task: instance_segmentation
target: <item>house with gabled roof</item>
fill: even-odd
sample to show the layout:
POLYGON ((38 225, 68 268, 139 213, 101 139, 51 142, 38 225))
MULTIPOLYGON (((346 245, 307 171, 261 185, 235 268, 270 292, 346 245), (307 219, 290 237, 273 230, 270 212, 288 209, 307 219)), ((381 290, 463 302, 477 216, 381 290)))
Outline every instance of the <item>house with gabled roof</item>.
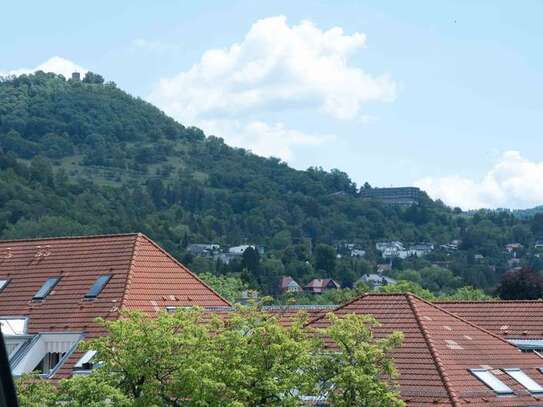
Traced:
MULTIPOLYGON (((333 313, 338 316, 350 314, 366 314, 374 316, 381 325, 374 330, 376 337, 383 337, 395 331, 402 331, 405 337, 402 345, 392 353, 399 375, 398 384, 401 398, 410 406, 543 406, 543 374, 540 370, 543 366, 543 359, 534 353, 523 352, 503 338, 441 307, 410 294, 372 294, 363 295, 337 308, 333 313)), ((308 323, 308 329, 325 328, 330 322, 325 315, 320 315, 308 323)), ((330 340, 326 340, 326 345, 332 351, 338 347, 330 340)))
POLYGON ((300 285, 290 276, 283 276, 280 280, 280 289, 281 293, 298 293, 298 292, 302 291, 302 289, 300 285))
POLYGON ((308 284, 304 286, 304 291, 313 294, 321 294, 325 291, 329 289, 338 289, 342 286, 333 279, 328 278, 322 279, 316 278, 311 280, 308 284))
POLYGON ((7 343, 11 368, 14 375, 37 371, 47 378, 57 379, 77 373, 86 372, 92 367, 92 352, 82 353, 76 350, 81 339, 105 335, 104 331, 94 320, 99 317, 109 320, 118 319, 123 310, 139 310, 152 314, 172 307, 197 306, 214 308, 230 306, 228 302, 149 238, 142 234, 115 235, 8 241, 0 241, 0 324, 7 343))

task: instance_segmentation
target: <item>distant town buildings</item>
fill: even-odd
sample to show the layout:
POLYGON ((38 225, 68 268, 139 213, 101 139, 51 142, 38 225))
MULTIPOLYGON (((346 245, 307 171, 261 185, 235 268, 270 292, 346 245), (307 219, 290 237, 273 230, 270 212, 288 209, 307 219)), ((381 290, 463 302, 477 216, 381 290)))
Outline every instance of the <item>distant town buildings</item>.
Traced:
POLYGON ((240 259, 248 248, 251 248, 258 251, 259 254, 264 254, 264 247, 259 245, 249 244, 234 246, 227 248, 222 248, 219 244, 209 243, 197 243, 193 244, 189 244, 186 249, 187 252, 194 256, 212 258, 215 260, 228 265, 232 260, 240 259))
POLYGON ((391 259, 396 258, 405 259, 412 256, 420 257, 430 254, 434 249, 434 244, 425 242, 415 244, 410 246, 406 248, 402 242, 398 241, 386 241, 376 243, 376 250, 379 251, 384 259, 391 259))
POLYGON ((397 206, 410 206, 419 204, 420 200, 426 195, 423 191, 416 187, 396 187, 394 188, 364 188, 360 190, 360 197, 363 199, 371 199, 379 201, 383 204, 397 206))
POLYGON ((221 246, 217 244, 189 244, 186 249, 188 253, 192 254, 194 256, 203 256, 201 257, 211 256, 220 252, 221 246))
POLYGON ((362 249, 358 244, 354 243, 341 243, 336 246, 336 249, 338 253, 339 257, 347 256, 352 257, 364 257, 366 254, 366 250, 362 249))

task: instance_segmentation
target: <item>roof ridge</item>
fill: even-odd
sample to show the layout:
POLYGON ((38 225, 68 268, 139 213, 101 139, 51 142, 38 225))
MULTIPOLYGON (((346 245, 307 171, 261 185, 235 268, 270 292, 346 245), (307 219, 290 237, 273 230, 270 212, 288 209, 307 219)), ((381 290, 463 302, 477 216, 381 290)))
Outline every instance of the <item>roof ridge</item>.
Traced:
POLYGON ((437 305, 429 301, 423 299, 413 294, 409 294, 418 300, 423 302, 454 318, 467 324, 474 328, 487 334, 503 342, 517 350, 517 347, 505 339, 494 333, 466 319, 437 305))
POLYGON ((46 237, 34 238, 16 239, 12 239, 0 240, 0 244, 4 243, 29 242, 48 240, 73 240, 107 238, 136 236, 140 233, 132 232, 129 233, 107 234, 86 235, 70 236, 46 237))
POLYGON ((137 233, 133 243, 133 246, 129 264, 123 292, 119 308, 119 311, 125 307, 126 298, 129 287, 130 287, 132 271, 134 266, 134 260, 135 258, 136 250, 138 243, 138 238, 140 235, 140 233, 137 233))
POLYGON ((420 298, 410 293, 405 293, 404 295, 414 316, 418 326, 422 334, 440 376, 441 380, 454 407, 458 405, 459 401, 453 389, 443 368, 439 354, 433 344, 429 333, 420 318, 416 305, 412 299, 418 299, 420 298))
MULTIPOLYGON (((143 233, 137 233, 136 243, 140 237, 146 240, 150 243, 162 253, 183 269, 190 275, 220 298, 222 300, 229 306, 232 306, 232 304, 214 289, 201 279, 197 275, 191 271, 174 257, 159 245, 143 233)), ((131 272, 132 266, 132 262, 130 270, 131 272)))
MULTIPOLYGON (((362 294, 347 302, 343 304, 332 310, 335 314, 335 312, 344 308, 350 305, 356 301, 360 300, 365 297, 370 293, 362 293, 362 294)), ((304 326, 308 326, 313 323, 324 318, 328 314, 324 314, 319 316, 318 316, 313 319, 308 321, 304 326)))

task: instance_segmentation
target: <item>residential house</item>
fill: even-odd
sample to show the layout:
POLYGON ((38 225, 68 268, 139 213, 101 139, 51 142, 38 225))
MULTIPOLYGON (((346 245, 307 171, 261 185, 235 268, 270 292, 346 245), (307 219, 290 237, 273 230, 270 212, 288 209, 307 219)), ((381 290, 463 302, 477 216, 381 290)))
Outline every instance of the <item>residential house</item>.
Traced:
POLYGON ((505 250, 507 253, 516 255, 516 254, 519 250, 523 249, 523 245, 519 243, 510 243, 505 245, 505 250))
POLYGON ((543 249, 543 240, 537 240, 534 245, 534 248, 539 250, 542 249, 543 249))
POLYGON ((150 239, 141 234, 118 235, 7 241, 0 241, 0 324, 6 340, 12 372, 15 376, 34 371, 54 380, 89 371, 93 363, 93 352, 80 352, 76 350, 80 340, 103 335, 107 332, 95 322, 97 316, 111 321, 119 318, 123 311, 138 310, 149 313, 155 313, 168 308, 181 306, 224 307, 230 304, 150 239))
POLYGON ((320 294, 329 289, 338 289, 342 286, 333 279, 325 278, 327 279, 319 279, 317 278, 312 280, 304 287, 304 291, 309 293, 316 294, 320 294))
MULTIPOLYGON (((396 331, 404 332, 404 339, 401 345, 391 353, 399 374, 397 381, 400 396, 408 406, 500 406, 505 407, 542 406, 543 383, 542 360, 539 355, 529 352, 521 352, 504 338, 450 312, 441 306, 433 304, 411 294, 366 294, 332 311, 340 318, 349 314, 368 315, 375 317, 380 324, 374 330, 375 338, 382 338, 396 331)), ((327 328, 331 321, 323 314, 308 323, 307 330, 327 328)), ((338 349, 332 338, 325 338, 325 343, 330 352, 338 349)), ((496 318, 501 317, 501 313, 495 312, 496 318)))
POLYGON ((359 283, 363 283, 374 289, 378 289, 380 287, 390 284, 394 284, 397 282, 395 279, 378 274, 373 273, 364 275, 359 279, 355 282, 355 286, 359 284, 359 283))
POLYGON ((444 244, 440 245, 440 248, 446 251, 457 251, 461 243, 461 241, 459 240, 452 240, 451 242, 444 244))
POLYGON ((361 249, 353 248, 350 252, 350 256, 353 257, 363 257, 366 255, 366 251, 361 249))
POLYGON ((418 243, 409 247, 408 251, 408 256, 412 256, 421 257, 425 256, 429 254, 434 250, 434 246, 432 243, 428 243, 424 242, 425 243, 418 243))
POLYGON ((214 255, 220 251, 220 245, 216 244, 189 244, 186 249, 188 253, 192 254, 194 256, 199 256, 206 257, 214 255))
POLYGON ((228 253, 235 255, 242 256, 247 249, 250 248, 255 249, 257 248, 253 245, 238 245, 240 246, 235 246, 231 247, 228 249, 228 253))
POLYGON ((283 276, 280 280, 280 287, 281 293, 297 293, 302 291, 301 287, 292 277, 288 276, 283 276))
POLYGON ((389 241, 385 242, 380 242, 376 243, 376 249, 381 252, 381 254, 384 259, 399 258, 404 259, 409 256, 409 252, 404 246, 402 242, 396 241, 389 241))

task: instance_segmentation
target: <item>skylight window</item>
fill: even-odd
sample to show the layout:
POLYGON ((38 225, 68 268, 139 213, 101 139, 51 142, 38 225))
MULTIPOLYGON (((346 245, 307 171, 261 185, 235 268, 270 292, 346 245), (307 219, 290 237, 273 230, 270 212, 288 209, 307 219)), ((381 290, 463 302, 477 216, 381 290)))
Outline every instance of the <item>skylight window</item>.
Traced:
POLYGON ((84 371, 93 369, 93 363, 92 359, 93 359, 97 352, 93 350, 89 350, 84 354, 74 366, 74 370, 84 371))
POLYGON ((518 368, 506 368, 508 369, 503 369, 506 373, 523 386, 531 393, 538 394, 543 393, 543 387, 536 382, 520 369, 518 368))
POLYGON ((499 395, 513 394, 513 390, 500 380, 496 377, 487 369, 469 369, 472 374, 494 391, 499 395))
POLYGON ((59 281, 61 277, 51 277, 46 280, 46 281, 38 291, 33 297, 34 300, 41 300, 47 297, 51 291, 52 291, 59 281))
POLYGON ((10 280, 8 279, 0 279, 0 292, 1 292, 5 289, 8 284, 10 280))
POLYGON ((109 275, 100 275, 96 280, 87 293, 85 294, 85 298, 90 299, 96 298, 100 293, 111 278, 113 276, 109 275))

